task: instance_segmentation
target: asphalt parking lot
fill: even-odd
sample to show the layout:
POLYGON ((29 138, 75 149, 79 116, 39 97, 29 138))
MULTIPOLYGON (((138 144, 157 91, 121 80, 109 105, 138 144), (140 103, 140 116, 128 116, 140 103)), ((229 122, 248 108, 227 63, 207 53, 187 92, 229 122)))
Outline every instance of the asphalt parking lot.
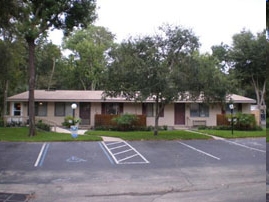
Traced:
POLYGON ((143 201, 181 201, 185 202, 196 201, 218 202, 222 201, 239 202, 262 202, 266 201, 265 171, 266 167, 266 147, 265 138, 250 138, 246 139, 222 140, 163 141, 103 142, 65 142, 43 143, 10 143, 0 142, 0 193, 18 193, 23 194, 36 193, 30 200, 41 202, 53 201, 57 202, 64 201, 143 201))

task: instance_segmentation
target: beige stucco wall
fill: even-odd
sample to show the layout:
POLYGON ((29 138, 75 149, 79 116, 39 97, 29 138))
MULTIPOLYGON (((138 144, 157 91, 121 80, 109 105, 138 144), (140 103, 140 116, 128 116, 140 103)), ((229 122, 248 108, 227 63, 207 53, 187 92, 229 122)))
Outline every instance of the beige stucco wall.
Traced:
MULTIPOLYGON (((205 120, 207 126, 216 126, 216 115, 221 113, 221 107, 218 105, 213 105, 209 107, 209 117, 190 117, 190 104, 187 103, 185 106, 185 126, 189 126, 189 127, 193 126, 193 120, 205 120)), ((165 106, 164 113, 164 117, 159 117, 159 126, 164 126, 174 127, 174 104, 170 104, 165 106)), ((61 125, 64 120, 64 117, 58 117, 54 116, 55 106, 54 102, 48 102, 47 105, 47 116, 36 117, 37 120, 42 119, 47 121, 53 124, 61 125)), ((142 103, 125 103, 123 109, 123 113, 138 114, 136 115, 142 114, 142 103)), ((94 127, 94 120, 95 114, 101 114, 101 103, 91 103, 91 110, 90 125, 94 127)), ((21 117, 28 117, 28 104, 21 102, 21 117)), ((250 104, 242 104, 242 113, 251 113, 250 104)), ((155 118, 153 117, 147 117, 147 126, 154 126, 155 118)), ((10 101, 10 112, 9 116, 13 116, 13 109, 14 103, 10 101)), ((79 103, 75 113, 75 117, 79 117, 79 103)))

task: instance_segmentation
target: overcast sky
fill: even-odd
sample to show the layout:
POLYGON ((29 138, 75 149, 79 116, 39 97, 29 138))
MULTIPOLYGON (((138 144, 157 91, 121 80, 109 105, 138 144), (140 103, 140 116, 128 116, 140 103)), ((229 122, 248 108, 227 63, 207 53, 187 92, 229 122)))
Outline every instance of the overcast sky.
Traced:
MULTIPOLYGON (((244 28, 251 31, 255 34, 265 29, 266 11, 266 0, 164 0, 97 0, 98 12, 98 19, 95 23, 95 25, 106 27, 110 31, 115 34, 118 42, 133 36, 134 37, 139 35, 152 34, 156 33, 158 27, 165 23, 180 25, 188 29, 192 29, 202 45, 200 50, 203 52, 210 52, 211 45, 218 45, 222 42, 230 45, 234 34, 238 33, 244 28)), ((51 40, 56 44, 60 44, 61 37, 55 33, 51 40)))

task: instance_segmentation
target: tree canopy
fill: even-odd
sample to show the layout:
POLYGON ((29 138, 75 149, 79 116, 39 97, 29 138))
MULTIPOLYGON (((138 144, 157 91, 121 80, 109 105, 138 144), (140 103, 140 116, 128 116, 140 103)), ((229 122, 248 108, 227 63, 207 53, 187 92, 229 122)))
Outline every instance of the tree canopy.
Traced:
POLYGON ((63 30, 64 34, 67 35, 76 27, 78 29, 85 27, 95 20, 96 16, 95 12, 96 6, 95 0, 59 0, 55 1, 47 0, 30 0, 26 1, 22 0, 15 0, 10 2, 12 7, 6 7, 2 1, 0 6, 3 11, 0 16, 4 16, 3 21, 0 21, 2 27, 10 27, 10 24, 16 27, 16 34, 24 38, 28 45, 29 57, 28 62, 29 60, 29 136, 33 136, 36 135, 35 126, 35 109, 34 100, 35 78, 35 65, 34 60, 35 56, 35 47, 39 40, 47 36, 47 32, 51 29, 59 29, 63 30))
POLYGON ((110 52, 111 62, 108 68, 105 89, 105 96, 123 96, 130 100, 142 101, 148 98, 153 99, 155 103, 155 125, 154 134, 157 135, 158 131, 158 122, 161 112, 166 105, 176 100, 194 99, 202 98, 206 101, 221 100, 225 97, 226 92, 225 85, 223 85, 221 72, 216 68, 215 61, 211 58, 207 56, 200 57, 198 52, 199 44, 198 38, 190 30, 177 26, 165 25, 159 29, 160 32, 154 36, 148 36, 136 39, 130 39, 122 43, 110 52))
POLYGON ((101 85, 102 73, 106 67, 106 51, 112 47, 114 43, 114 35, 105 28, 92 25, 85 29, 73 32, 70 36, 65 38, 64 43, 64 47, 72 51, 72 61, 74 68, 73 67, 75 77, 73 78, 77 84, 79 80, 78 88, 79 89, 89 90, 87 89, 93 90, 100 89, 101 85))

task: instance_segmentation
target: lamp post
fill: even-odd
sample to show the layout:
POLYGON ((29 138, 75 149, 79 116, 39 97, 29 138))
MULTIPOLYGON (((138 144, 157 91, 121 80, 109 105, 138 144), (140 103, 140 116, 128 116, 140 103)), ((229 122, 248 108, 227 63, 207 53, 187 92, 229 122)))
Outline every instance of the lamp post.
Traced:
POLYGON ((233 114, 234 106, 235 105, 231 104, 229 106, 231 114, 231 120, 232 132, 232 136, 233 134, 234 125, 233 114))
POLYGON ((73 111, 73 123, 74 125, 75 117, 75 109, 77 108, 77 104, 75 103, 74 102, 71 106, 71 107, 73 111))
POLYGON ((75 109, 77 108, 77 104, 73 103, 71 106, 71 107, 73 111, 73 125, 71 125, 70 129, 71 127, 71 135, 74 139, 75 138, 78 136, 78 128, 75 124, 75 109))

